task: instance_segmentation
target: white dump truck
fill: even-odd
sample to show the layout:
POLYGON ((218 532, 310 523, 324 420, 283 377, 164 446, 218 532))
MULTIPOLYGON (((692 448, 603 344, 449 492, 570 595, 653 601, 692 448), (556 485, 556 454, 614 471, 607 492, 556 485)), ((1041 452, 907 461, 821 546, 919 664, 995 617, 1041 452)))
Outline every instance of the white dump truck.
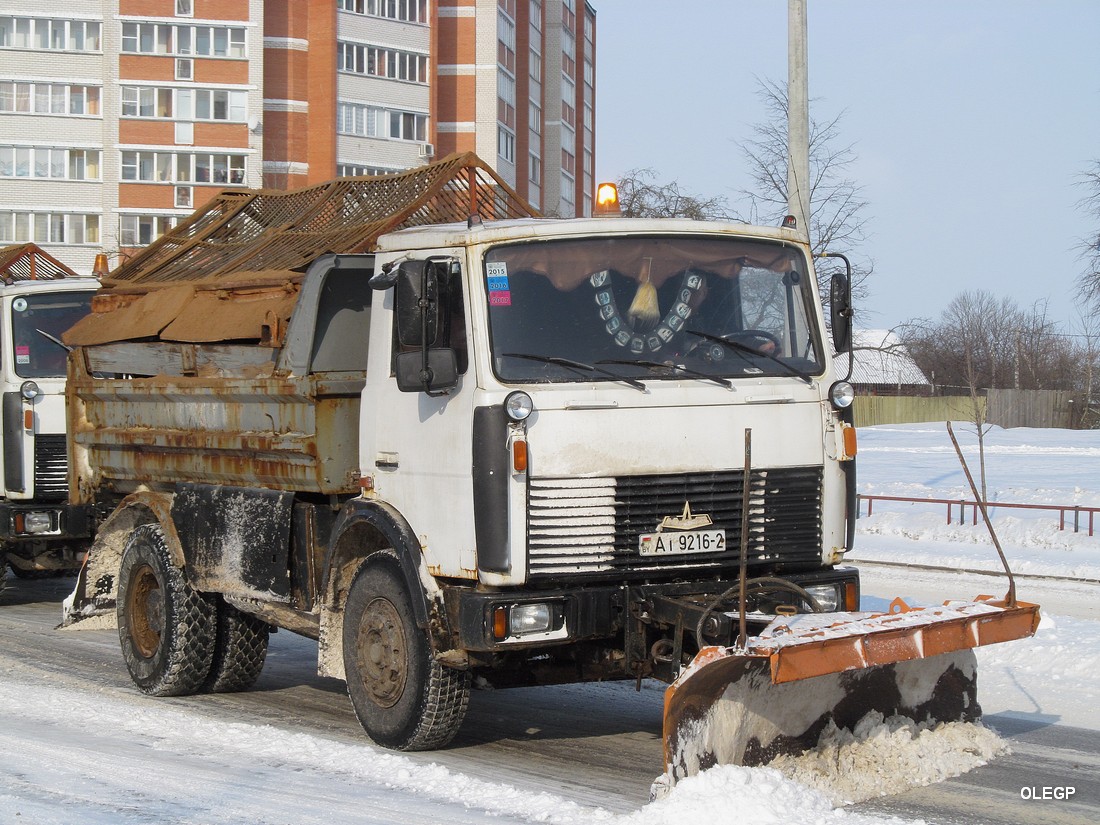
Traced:
POLYGON ((372 741, 396 749, 441 748, 460 730, 472 683, 500 686, 655 677, 670 682, 668 766, 674 778, 718 761, 757 762, 808 743, 823 716, 854 724, 866 709, 974 719, 972 646, 1030 633, 1036 618, 1033 606, 983 602, 907 615, 905 626, 859 612, 858 571, 841 563, 853 537, 855 447, 850 386, 833 374, 833 349, 847 340, 846 278, 836 276, 831 337, 827 334, 809 248, 792 229, 675 220, 531 218, 517 197, 475 158, 461 155, 401 176, 350 180, 290 193, 231 191, 105 281, 91 314, 63 336, 74 347, 69 392, 73 495, 107 513, 67 611, 70 620, 113 611, 126 664, 139 689, 158 696, 246 688, 260 672, 270 626, 318 639, 318 672, 346 680, 356 714, 372 741), (795 702, 830 703, 794 729, 778 728, 727 748, 720 731, 736 686, 766 697, 789 681, 811 684, 795 702), (911 658, 937 672, 920 697, 877 689, 911 658), (831 628, 823 642, 794 625, 809 618, 831 628), (846 708, 814 679, 843 679, 846 708))
POLYGON ((36 577, 78 571, 92 534, 93 519, 90 507, 69 504, 66 452, 64 388, 68 347, 59 339, 62 333, 89 312, 91 299, 99 285, 94 277, 81 277, 33 244, 26 244, 0 249, 0 398, 0 453, 4 465, 0 487, 0 587, 8 566, 19 577, 36 577))

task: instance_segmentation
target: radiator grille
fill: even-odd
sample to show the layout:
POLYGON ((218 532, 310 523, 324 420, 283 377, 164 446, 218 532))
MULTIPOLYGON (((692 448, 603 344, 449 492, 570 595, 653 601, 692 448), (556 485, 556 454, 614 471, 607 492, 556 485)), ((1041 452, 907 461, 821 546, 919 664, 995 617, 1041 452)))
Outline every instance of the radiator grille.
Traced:
POLYGON ((65 435, 36 435, 35 440, 34 473, 36 499, 43 500, 57 499, 62 500, 68 497, 68 480, 65 435))
MULTIPOLYGON (((532 479, 529 483, 528 549, 530 577, 575 574, 598 576, 727 568, 738 565, 744 471, 729 471, 716 473, 659 475, 591 479, 532 479), (680 515, 687 501, 693 513, 710 515, 714 527, 726 530, 726 549, 718 553, 641 557, 638 551, 640 534, 653 532, 663 517, 680 515)), ((817 466, 753 470, 751 474, 748 559, 751 566, 816 563, 820 561, 822 468, 817 466)))

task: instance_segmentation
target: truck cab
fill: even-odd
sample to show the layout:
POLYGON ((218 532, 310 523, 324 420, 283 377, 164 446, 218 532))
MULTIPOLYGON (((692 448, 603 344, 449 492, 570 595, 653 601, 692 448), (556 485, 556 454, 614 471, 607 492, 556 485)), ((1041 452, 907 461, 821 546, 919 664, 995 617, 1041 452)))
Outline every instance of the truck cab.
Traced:
POLYGON ((60 340, 64 331, 89 312, 91 297, 100 284, 92 277, 71 277, 60 279, 10 281, 0 287, 0 452, 4 466, 0 486, 0 540, 6 562, 17 575, 33 576, 77 570, 91 533, 91 514, 89 509, 69 507, 68 488, 65 408, 66 363, 69 348, 60 340))
POLYGON ((816 295, 817 282, 805 245, 789 230, 670 220, 507 221, 478 226, 420 227, 383 236, 374 257, 376 287, 360 428, 360 461, 367 496, 396 508, 415 533, 424 568, 438 583, 465 661, 492 669, 525 659, 533 670, 590 671, 591 678, 676 674, 683 655, 704 642, 682 632, 683 624, 705 626, 707 641, 732 642, 726 612, 705 608, 735 582, 744 543, 754 611, 762 620, 780 609, 801 609, 807 595, 834 610, 854 605, 859 584, 854 570, 837 566, 851 542, 854 441, 846 399, 835 400, 832 352, 816 295))

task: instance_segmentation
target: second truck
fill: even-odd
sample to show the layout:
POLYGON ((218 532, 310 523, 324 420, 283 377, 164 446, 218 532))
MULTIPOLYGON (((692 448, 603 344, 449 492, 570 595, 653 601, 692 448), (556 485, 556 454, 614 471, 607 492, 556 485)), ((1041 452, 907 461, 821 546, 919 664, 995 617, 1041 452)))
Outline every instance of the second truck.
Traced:
POLYGON ((293 193, 229 191, 107 279, 88 317, 69 331, 71 480, 77 501, 107 514, 68 610, 69 620, 114 611, 124 658, 137 687, 153 696, 244 689, 258 676, 272 625, 317 639, 319 673, 345 679, 357 717, 372 741, 397 750, 441 748, 459 731, 474 680, 498 686, 656 677, 672 684, 666 700, 666 769, 673 780, 718 762, 756 763, 811 744, 828 720, 851 725, 870 709, 930 719, 977 717, 972 646, 1029 635, 1038 620, 1034 605, 983 601, 912 611, 899 601, 887 615, 860 614, 858 573, 842 564, 853 535, 855 446, 850 386, 833 374, 832 344, 845 348, 849 316, 845 275, 834 281, 829 340, 809 248, 791 229, 672 220, 534 219, 518 197, 473 156, 454 156, 420 170, 386 178, 346 180, 293 193))
POLYGON ((100 285, 94 277, 81 276, 33 244, 19 244, 0 249, 0 474, 0 589, 4 588, 5 568, 24 578, 76 574, 92 537, 93 508, 70 504, 66 455, 65 388, 67 347, 60 339, 61 334, 89 312, 92 296, 100 285))

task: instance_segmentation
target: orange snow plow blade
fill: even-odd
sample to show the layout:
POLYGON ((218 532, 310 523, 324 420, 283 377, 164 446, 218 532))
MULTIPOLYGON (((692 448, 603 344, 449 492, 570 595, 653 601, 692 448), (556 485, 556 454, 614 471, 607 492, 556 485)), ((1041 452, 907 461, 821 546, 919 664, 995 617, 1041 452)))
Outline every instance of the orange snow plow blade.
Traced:
POLYGON ((664 737, 666 774, 672 782, 717 764, 761 765, 781 754, 797 754, 815 746, 822 731, 831 723, 850 730, 869 712, 910 717, 919 723, 978 720, 981 713, 977 701, 975 647, 1032 636, 1039 623, 1038 605, 1019 602, 1013 605, 984 596, 972 602, 948 602, 940 607, 910 608, 897 598, 886 613, 806 614, 777 618, 760 635, 747 638, 746 649, 707 647, 701 650, 665 694, 664 737))

